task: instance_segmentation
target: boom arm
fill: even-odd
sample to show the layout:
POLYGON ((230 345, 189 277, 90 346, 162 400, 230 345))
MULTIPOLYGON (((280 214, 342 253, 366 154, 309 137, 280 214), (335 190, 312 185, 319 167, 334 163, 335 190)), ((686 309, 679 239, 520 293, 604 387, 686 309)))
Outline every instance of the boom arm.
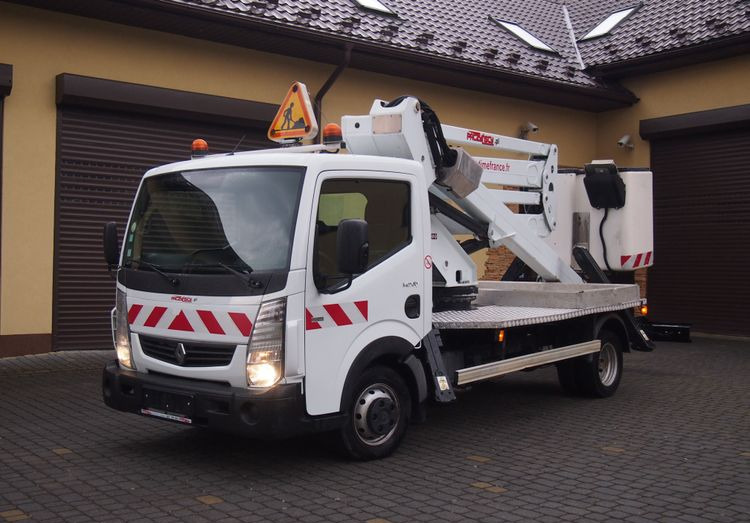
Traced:
POLYGON ((504 245, 523 261, 545 280, 578 283, 582 281, 578 274, 542 239, 557 227, 554 177, 557 170, 557 146, 442 125, 446 140, 454 143, 529 154, 530 160, 504 160, 489 158, 479 159, 480 166, 484 166, 480 183, 477 189, 461 200, 446 188, 433 184, 431 191, 438 190, 471 216, 489 223, 488 236, 490 248, 504 245), (528 205, 542 205, 543 214, 515 214, 507 206, 510 202, 528 205), (490 189, 486 184, 513 185, 532 190, 523 192, 490 189), (502 165, 502 170, 493 169, 493 165, 502 165))
MULTIPOLYGON (((405 158, 420 162, 431 193, 454 204, 475 221, 486 226, 486 238, 491 248, 504 245, 547 281, 578 283, 582 280, 544 239, 557 227, 555 193, 555 177, 557 173, 557 146, 446 125, 441 126, 442 134, 447 142, 498 151, 528 154, 529 160, 489 158, 477 159, 483 171, 476 189, 461 197, 450 187, 439 184, 441 158, 434 158, 428 137, 435 137, 435 129, 425 129, 435 118, 428 122, 424 115, 420 101, 412 97, 407 97, 391 108, 385 101, 375 100, 368 116, 343 116, 342 129, 347 146, 352 153, 405 158), (506 205, 513 203, 542 206, 541 214, 515 214, 506 205), (494 184, 526 188, 527 191, 494 190, 484 184, 494 184)), ((456 248, 443 242, 456 242, 442 230, 432 236, 438 238, 438 250, 448 252, 455 261, 456 248)), ((443 274, 447 286, 467 285, 467 281, 452 281, 456 265, 451 265, 451 270, 443 274)), ((465 254, 463 265, 471 264, 473 269, 466 268, 466 274, 477 274, 470 258, 465 254)), ((440 262, 434 265, 440 271, 440 262)))

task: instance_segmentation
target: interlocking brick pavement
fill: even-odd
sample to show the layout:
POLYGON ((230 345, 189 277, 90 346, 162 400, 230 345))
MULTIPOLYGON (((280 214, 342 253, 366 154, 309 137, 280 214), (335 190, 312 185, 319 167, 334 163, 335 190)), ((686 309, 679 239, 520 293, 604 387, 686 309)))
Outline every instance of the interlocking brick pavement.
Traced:
POLYGON ((633 522, 750 521, 750 343, 703 339, 691 344, 661 343, 654 354, 626 354, 624 379, 616 396, 605 400, 574 399, 561 394, 553 368, 518 374, 462 392, 454 404, 430 407, 427 423, 412 426, 400 450, 388 460, 364 463, 344 462, 327 449, 324 436, 267 443, 218 434, 109 410, 101 401, 100 372, 110 352, 57 353, 0 360, 0 521, 290 521, 316 522, 509 521, 624 521, 633 522))

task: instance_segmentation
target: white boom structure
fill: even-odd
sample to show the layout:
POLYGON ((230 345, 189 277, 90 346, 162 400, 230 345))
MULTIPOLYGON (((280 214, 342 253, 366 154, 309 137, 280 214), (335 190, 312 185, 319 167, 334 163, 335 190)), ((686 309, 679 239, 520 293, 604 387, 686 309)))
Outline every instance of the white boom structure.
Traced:
MULTIPOLYGON (((479 164, 490 168, 484 168, 478 187, 462 198, 449 188, 438 183, 436 176, 437 159, 433 157, 423 125, 422 112, 419 100, 409 97, 392 107, 382 100, 374 101, 369 116, 345 116, 342 120, 343 133, 347 146, 353 153, 414 159, 422 164, 426 181, 431 193, 450 201, 476 221, 487 225, 486 236, 490 247, 506 246, 544 280, 572 283, 580 283, 581 279, 565 260, 544 240, 557 226, 555 182, 558 155, 557 146, 442 124, 442 132, 446 140, 451 143, 497 151, 528 154, 529 160, 490 158, 479 158, 479 164), (542 214, 516 214, 506 206, 507 204, 542 205, 542 214), (520 187, 528 191, 512 191, 490 188, 487 184, 520 187)), ((462 251, 459 255, 454 239, 440 231, 433 230, 433 238, 438 240, 434 256, 438 258, 460 258, 462 274, 476 274, 472 260, 462 251)), ((451 277, 456 269, 455 263, 436 263, 435 267, 442 273, 447 286, 465 285, 467 280, 457 281, 451 277), (447 266, 451 271, 442 271, 447 266)), ((470 284, 476 284, 476 275, 470 284)))

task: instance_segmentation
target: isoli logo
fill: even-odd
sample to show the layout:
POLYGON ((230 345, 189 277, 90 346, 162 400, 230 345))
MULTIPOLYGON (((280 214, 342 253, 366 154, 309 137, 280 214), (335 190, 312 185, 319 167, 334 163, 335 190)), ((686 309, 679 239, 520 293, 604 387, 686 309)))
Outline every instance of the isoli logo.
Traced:
POLYGON ((495 137, 491 135, 483 133, 479 131, 475 131, 469 130, 467 133, 466 139, 472 141, 478 142, 490 146, 495 145, 496 141, 497 141, 495 137))
POLYGON ((175 295, 171 297, 171 300, 174 301, 186 303, 192 303, 198 300, 195 298, 184 296, 179 295, 175 295))
POLYGON ((433 261, 430 255, 426 255, 424 259, 424 265, 425 269, 431 269, 433 264, 433 261))

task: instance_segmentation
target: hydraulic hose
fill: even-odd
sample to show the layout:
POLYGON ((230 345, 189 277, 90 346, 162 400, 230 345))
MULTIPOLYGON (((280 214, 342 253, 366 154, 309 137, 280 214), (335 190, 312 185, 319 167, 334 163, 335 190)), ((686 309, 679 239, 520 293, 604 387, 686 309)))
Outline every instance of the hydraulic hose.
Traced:
MULTIPOLYGON (((438 170, 443 167, 452 167, 455 163, 457 159, 457 152, 450 148, 443 134, 441 124, 436 114, 427 103, 417 97, 420 105, 423 126, 433 159, 438 170)), ((393 107, 399 104, 405 99, 410 97, 417 98, 409 95, 403 95, 385 104, 384 107, 393 107)))
POLYGON ((602 245, 604 261, 608 271, 613 271, 609 265, 607 256, 607 252, 606 243, 604 238, 603 231, 604 224, 608 217, 608 213, 609 209, 605 207, 604 210, 604 215, 600 223, 599 232, 600 237, 602 245))

